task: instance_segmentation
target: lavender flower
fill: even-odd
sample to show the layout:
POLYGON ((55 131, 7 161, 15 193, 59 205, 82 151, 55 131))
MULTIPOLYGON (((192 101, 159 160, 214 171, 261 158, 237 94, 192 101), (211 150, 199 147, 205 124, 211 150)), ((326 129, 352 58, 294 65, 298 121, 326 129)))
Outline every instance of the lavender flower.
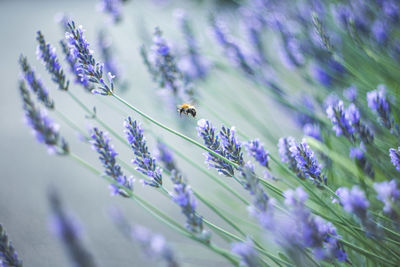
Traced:
POLYGON ((365 125, 360 121, 360 113, 358 109, 353 102, 352 104, 350 104, 346 111, 345 117, 350 121, 351 125, 357 133, 359 137, 364 143, 368 144, 373 142, 374 136, 371 130, 365 125))
POLYGON ((205 242, 209 242, 210 237, 210 233, 203 228, 203 218, 196 213, 196 201, 190 186, 187 185, 182 176, 182 175, 175 170, 172 170, 171 175, 171 179, 174 184, 174 193, 171 194, 172 199, 175 203, 181 207, 183 213, 186 217, 186 228, 193 233, 198 237, 205 242))
POLYGON ((374 37, 378 44, 383 45, 387 43, 390 34, 389 29, 389 25, 385 25, 385 23, 384 22, 380 20, 377 20, 373 23, 372 28, 372 33, 374 37))
POLYGON ((392 127, 393 121, 391 113, 391 107, 386 97, 386 87, 383 85, 379 85, 377 89, 373 91, 371 91, 367 93, 367 97, 368 105, 370 109, 376 112, 379 117, 379 120, 386 128, 391 129, 392 127))
POLYGON ((238 44, 234 42, 230 36, 226 32, 226 25, 219 21, 212 15, 210 19, 212 29, 216 37, 217 41, 222 47, 227 56, 232 60, 234 64, 238 65, 243 72, 249 75, 254 75, 255 72, 248 62, 249 61, 238 44))
POLYGON ((169 171, 176 170, 177 168, 176 164, 174 160, 172 152, 169 149, 166 144, 165 144, 159 140, 157 142, 157 149, 155 153, 155 155, 156 159, 164 164, 165 168, 169 171))
POLYGON ((260 165, 264 167, 269 168, 269 152, 265 150, 264 146, 260 142, 258 139, 256 139, 248 142, 245 146, 248 151, 249 155, 251 155, 260 165))
POLYGON ((122 19, 122 0, 101 0, 99 4, 98 3, 98 8, 101 12, 106 13, 108 13, 111 17, 113 23, 117 23, 121 21, 122 19))
POLYGON ((322 140, 320 127, 316 124, 312 124, 308 123, 303 126, 303 133, 307 136, 309 136, 321 141, 322 140))
POLYGON ((343 102, 340 100, 336 105, 332 106, 332 105, 328 107, 326 111, 328 117, 331 121, 333 125, 334 125, 332 129, 335 130, 337 136, 339 136, 343 135, 349 139, 349 140, 354 141, 354 135, 353 137, 354 129, 351 125, 351 123, 346 115, 344 108, 343 102))
POLYGON ((186 74, 191 80, 198 79, 204 79, 208 71, 204 61, 199 52, 199 48, 190 23, 187 16, 185 12, 181 10, 179 10, 174 13, 179 20, 179 24, 185 40, 187 48, 188 57, 187 62, 188 60, 189 65, 187 69, 186 74))
POLYGON ((99 153, 99 158, 102 163, 105 170, 105 175, 110 177, 115 180, 118 185, 112 184, 110 186, 111 194, 116 195, 118 194, 125 197, 129 197, 128 191, 133 191, 133 181, 131 178, 127 178, 123 173, 119 164, 116 163, 116 157, 118 154, 110 143, 111 140, 108 136, 108 134, 101 131, 97 128, 93 128, 91 135, 92 140, 90 141, 93 149, 99 153))
POLYGON ((89 49, 89 44, 85 38, 83 34, 84 30, 82 26, 76 27, 75 22, 71 21, 68 25, 69 29, 65 36, 68 42, 71 52, 74 57, 78 59, 78 64, 77 71, 82 78, 87 76, 90 82, 98 85, 98 90, 95 89, 91 91, 96 94, 107 95, 112 95, 114 88, 113 80, 115 76, 109 72, 108 75, 109 84, 106 83, 103 77, 103 64, 98 63, 93 56, 93 51, 89 49))
POLYGON ((68 90, 69 82, 66 78, 63 69, 62 69, 57 57, 55 47, 45 41, 44 37, 39 30, 37 33, 37 40, 39 44, 37 48, 37 55, 39 59, 41 59, 49 73, 52 75, 52 80, 58 85, 60 90, 68 90))
MULTIPOLYGON (((221 147, 219 139, 215 132, 215 129, 210 122, 204 119, 198 121, 197 126, 198 136, 203 139, 205 146, 214 151, 222 156, 226 157, 228 155, 222 147, 221 147)), ((230 177, 234 175, 234 168, 223 160, 209 153, 205 153, 207 166, 216 168, 219 173, 230 177)))
POLYGON ((373 178, 374 176, 374 172, 373 167, 370 163, 365 156, 364 152, 365 148, 364 149, 362 145, 361 148, 357 147, 350 147, 349 157, 356 160, 356 162, 357 166, 363 170, 369 177, 373 178))
POLYGON ((368 212, 368 208, 370 204, 366 197, 364 192, 356 186, 353 186, 351 190, 347 188, 343 187, 336 189, 336 193, 339 197, 340 204, 341 204, 346 212, 353 214, 359 219, 362 224, 366 229, 370 235, 378 235, 378 229, 375 223, 372 221, 368 212))
POLYGON ((295 146, 295 141, 293 137, 289 137, 283 138, 283 137, 279 139, 278 144, 278 151, 282 162, 288 164, 289 169, 296 173, 297 176, 302 179, 305 179, 304 175, 302 174, 302 170, 298 168, 297 163, 295 158, 292 154, 290 150, 290 147, 295 146))
POLYGON ((22 261, 18 256, 18 254, 15 249, 11 242, 8 239, 8 237, 5 230, 1 224, 0 225, 0 265, 5 267, 10 266, 20 267, 24 266, 22 261))
POLYGON ((46 106, 47 108, 52 109, 54 108, 54 104, 53 100, 51 100, 49 96, 48 91, 44 86, 42 82, 35 74, 28 62, 26 57, 22 55, 21 55, 19 59, 19 63, 23 72, 25 80, 29 85, 30 89, 36 94, 38 100, 46 106))
POLYGON ((68 144, 59 134, 59 126, 53 123, 52 119, 47 116, 46 112, 43 111, 36 107, 30 97, 29 91, 26 88, 25 81, 20 81, 19 87, 20 93, 23 103, 23 107, 25 114, 26 123, 33 129, 33 133, 39 143, 42 143, 46 145, 50 154, 56 153, 60 155, 66 155, 69 151, 68 144))
POLYGON ((157 166, 155 158, 151 157, 151 155, 146 144, 146 140, 143 135, 143 130, 136 120, 132 121, 132 120, 129 116, 124 123, 125 131, 127 139, 136 157, 132 162, 137 165, 136 169, 145 175, 150 177, 153 180, 149 181, 143 182, 149 186, 158 187, 162 185, 162 176, 161 169, 157 166))
POLYGON ((349 87, 345 90, 344 90, 343 94, 347 100, 349 100, 351 102, 355 102, 355 101, 357 97, 357 90, 356 86, 353 85, 349 87))
POLYGON ((56 192, 53 190, 49 192, 48 197, 51 208, 53 214, 52 221, 52 225, 53 229, 57 235, 63 242, 64 246, 68 253, 74 266, 85 267, 92 267, 97 266, 92 255, 87 249, 82 242, 80 234, 77 227, 77 222, 75 221, 69 216, 65 212, 60 199, 56 192))
POLYGON ((221 130, 219 133, 219 135, 221 142, 222 147, 226 154, 226 158, 239 165, 243 165, 243 154, 241 151, 241 142, 238 141, 235 135, 235 128, 233 127, 229 129, 224 126, 222 126, 221 130))
POLYGON ((383 211, 387 214, 389 214, 392 219, 397 220, 399 219, 400 214, 397 213, 398 208, 400 205, 400 191, 398 188, 396 180, 393 180, 389 181, 384 181, 380 183, 374 183, 374 188, 377 193, 377 199, 384 203, 384 206, 383 211))
POLYGON ((69 48, 67 43, 63 40, 61 40, 60 43, 63 52, 65 56, 65 59, 69 65, 70 71, 75 77, 75 83, 78 83, 82 85, 87 92, 91 92, 95 87, 94 86, 89 80, 88 76, 87 76, 83 73, 79 71, 78 63, 78 59, 72 54, 69 48))
POLYGON ((118 209, 113 209, 111 214, 113 220, 117 226, 119 230, 123 233, 124 237, 126 237, 131 241, 139 244, 148 258, 159 260, 164 260, 168 267, 179 267, 180 264, 177 258, 173 249, 171 248, 162 235, 152 233, 149 229, 143 226, 137 225, 132 226, 118 209))
POLYGON ((347 253, 344 251, 343 244, 337 239, 341 237, 337 234, 336 229, 331 223, 326 221, 319 217, 313 216, 309 210, 304 204, 308 197, 307 193, 300 186, 294 190, 288 190, 284 192, 285 200, 285 204, 291 208, 291 220, 295 220, 295 229, 293 229, 284 234, 287 243, 286 246, 293 246, 297 245, 311 248, 313 250, 314 254, 318 260, 327 260, 335 258, 340 261, 347 261, 347 253))
POLYGON ((241 265, 251 267, 258 267, 262 266, 260 259, 257 253, 251 240, 247 240, 243 242, 233 243, 232 246, 232 252, 240 256, 241 260, 241 265))
POLYGON ((391 160, 392 164, 396 167, 396 170, 400 172, 400 147, 398 147, 398 149, 391 148, 389 149, 389 153, 391 160))
POLYGON ((304 139, 302 142, 298 144, 292 143, 289 149, 293 158, 295 159, 297 164, 297 168, 300 169, 305 178, 309 178, 311 181, 321 187, 321 183, 326 184, 326 177, 321 174, 321 167, 318 163, 315 155, 308 145, 304 139))

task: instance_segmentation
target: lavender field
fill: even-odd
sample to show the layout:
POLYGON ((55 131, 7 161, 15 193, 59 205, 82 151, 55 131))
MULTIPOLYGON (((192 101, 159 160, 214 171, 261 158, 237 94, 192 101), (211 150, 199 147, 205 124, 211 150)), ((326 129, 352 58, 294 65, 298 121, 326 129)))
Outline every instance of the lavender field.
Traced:
POLYGON ((288 1, 266 0, 231 1, 127 0, 98 0, 94 1, 0 1, 1 43, 0 78, 3 95, 0 106, 2 129, 1 133, 0 218, 0 266, 367 266, 398 266, 400 262, 400 191, 398 183, 400 167, 399 93, 400 55, 400 3, 394 0, 342 1, 305 0, 288 1))

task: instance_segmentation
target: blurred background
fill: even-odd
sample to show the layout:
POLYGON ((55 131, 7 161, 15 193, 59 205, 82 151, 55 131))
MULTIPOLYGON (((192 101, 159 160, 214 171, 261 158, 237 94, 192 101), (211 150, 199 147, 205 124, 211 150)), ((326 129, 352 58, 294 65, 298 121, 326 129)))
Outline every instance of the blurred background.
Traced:
MULTIPOLYGON (((202 247, 177 235, 164 225, 157 221, 132 201, 117 197, 111 197, 106 182, 92 174, 68 158, 48 155, 44 146, 36 142, 24 122, 20 97, 17 88, 17 81, 20 74, 18 58, 21 53, 27 56, 29 61, 46 85, 55 101, 56 108, 80 125, 87 128, 96 124, 92 120, 85 118, 84 114, 67 95, 57 90, 40 62, 36 60, 36 31, 41 30, 47 41, 60 48, 57 43, 65 35, 56 21, 62 11, 87 29, 86 36, 96 52, 96 33, 104 27, 112 39, 116 57, 120 62, 123 80, 127 81, 126 89, 120 93, 133 104, 160 120, 192 137, 196 136, 195 121, 184 118, 186 127, 182 128, 182 123, 177 119, 175 111, 171 111, 157 94, 156 85, 151 80, 139 55, 139 45, 150 41, 154 26, 160 26, 171 43, 178 46, 182 39, 173 14, 177 7, 185 9, 193 22, 200 44, 215 44, 208 30, 207 21, 208 12, 218 4, 211 1, 196 2, 184 1, 130 1, 123 9, 124 21, 116 26, 109 23, 106 15, 96 11, 97 1, 28 1, 0 0, 0 34, 1 38, 0 61, 0 89, 3 94, 0 100, 1 127, 0 140, 0 220, 17 250, 27 266, 70 266, 60 241, 49 231, 49 207, 46 193, 50 184, 58 188, 65 206, 80 221, 84 236, 84 241, 102 266, 142 266, 147 263, 137 247, 126 240, 114 227, 108 212, 112 206, 119 206, 132 223, 145 225, 155 231, 163 233, 179 253, 185 266, 222 266, 228 264, 202 247)), ((229 93, 231 101, 240 101, 248 84, 225 75, 217 75, 211 78, 213 82, 199 84, 206 102, 209 95, 220 89, 229 93)), ((122 133, 124 115, 103 104, 105 100, 87 94, 77 85, 72 85, 70 90, 90 106, 96 106, 97 113, 117 131, 122 133)), ((236 204, 199 173, 183 162, 178 162, 192 185, 211 198, 227 200, 220 207, 231 207, 236 204)), ((97 156, 88 146, 79 140, 77 133, 60 122, 62 136, 66 137, 73 151, 100 168, 97 156)), ((185 223, 178 207, 171 202, 167 202, 158 194, 136 182, 136 191, 164 211, 185 223)), ((201 165, 204 160, 202 152, 166 133, 152 129, 201 165)), ((270 111, 264 122, 266 126, 272 121, 280 121, 273 130, 279 135, 283 130, 279 127, 285 119, 285 115, 265 98, 264 104, 270 111)), ((230 122, 255 137, 257 132, 247 126, 245 117, 230 122)), ((210 98, 209 103, 220 114, 229 116, 229 111, 220 103, 220 99, 210 98)), ((130 151, 114 140, 116 148, 127 161, 132 158, 130 151)), ((200 106, 198 110, 198 118, 206 117, 219 126, 220 122, 200 106)), ((236 8, 229 0, 217 6, 222 11, 236 8)), ((216 48, 208 55, 222 57, 220 48, 216 48)), ((200 206, 200 213, 214 219, 208 210, 200 206)), ((154 147, 154 140, 149 139, 151 152, 154 147)), ((228 182, 233 187, 242 192, 236 184, 228 182)), ((277 144, 268 144, 273 151, 277 144)), ((125 113, 138 117, 121 107, 125 113)), ((58 121, 55 114, 49 113, 58 121)), ((291 128, 290 122, 285 128, 291 128)))

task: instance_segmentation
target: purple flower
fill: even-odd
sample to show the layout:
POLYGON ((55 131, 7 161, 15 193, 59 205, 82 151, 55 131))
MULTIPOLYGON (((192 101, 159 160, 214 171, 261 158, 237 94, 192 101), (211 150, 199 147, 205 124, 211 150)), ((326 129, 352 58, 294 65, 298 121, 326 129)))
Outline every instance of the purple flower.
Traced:
POLYGON ((222 126, 219 135, 221 142, 222 147, 226 154, 226 158, 239 165, 243 165, 243 154, 241 150, 241 142, 236 138, 235 131, 235 127, 229 128, 224 127, 226 126, 222 126))
POLYGON ((21 67, 25 81, 27 82, 32 92, 36 94, 38 101, 39 101, 49 109, 53 109, 54 107, 54 101, 50 99, 48 92, 48 91, 44 86, 42 82, 35 74, 28 62, 26 57, 22 55, 21 55, 19 59, 19 63, 21 67))
POLYGON ((400 172, 400 147, 398 147, 398 149, 391 148, 389 149, 389 153, 391 160, 392 164, 396 167, 396 170, 400 172))
POLYGON ((155 157, 153 158, 148 150, 145 137, 143 135, 143 130, 136 120, 132 121, 133 120, 129 117, 124 121, 125 133, 128 141, 136 157, 132 162, 137 165, 136 169, 145 175, 150 177, 153 180, 149 181, 145 181, 145 184, 150 185, 148 186, 158 187, 162 185, 162 176, 161 169, 157 166, 155 157))
POLYGON ((245 146, 248 151, 249 155, 253 157, 260 165, 264 167, 269 168, 269 152, 265 150, 265 149, 262 143, 257 139, 256 139, 248 142, 245 146))
POLYGON ((257 267, 262 266, 261 262, 251 240, 245 240, 247 241, 232 244, 232 252, 240 256, 241 260, 241 264, 244 266, 253 267, 257 267))
POLYGON ((293 225, 294 229, 288 230, 288 232, 283 234, 283 235, 287 242, 281 242, 286 246, 296 247, 297 246, 302 246, 310 248, 313 250, 314 254, 319 261, 324 259, 328 260, 336 258, 340 261, 347 261, 347 256, 342 243, 337 239, 341 237, 337 233, 336 228, 330 223, 317 216, 313 216, 305 204, 305 203, 308 198, 307 194, 302 187, 299 187, 294 190, 288 190, 284 192, 285 199, 285 203, 290 209, 290 218, 286 218, 295 222, 293 225))
POLYGON ((296 173, 297 176, 302 179, 305 179, 304 175, 303 175, 301 170, 297 167, 297 163, 295 158, 292 154, 290 150, 290 147, 295 146, 295 141, 293 137, 288 137, 284 138, 280 138, 278 144, 278 151, 282 162, 285 163, 289 165, 289 169, 296 173))
POLYGON ((376 20, 372 26, 372 32, 375 39, 379 44, 385 44, 387 41, 389 37, 389 35, 388 31, 389 25, 386 25, 383 21, 379 20, 376 20))
POLYGON ((99 155, 99 159, 103 165, 105 170, 105 174, 115 180, 117 184, 110 185, 111 194, 114 195, 119 194, 122 196, 127 197, 129 196, 126 191, 133 191, 133 180, 130 178, 126 178, 121 169, 120 165, 116 163, 116 157, 118 154, 110 143, 111 139, 109 138, 107 133, 104 133, 97 128, 93 128, 91 135, 91 141, 92 147, 99 155))
POLYGON ((356 86, 353 85, 349 87, 345 90, 344 90, 343 94, 347 100, 351 101, 349 102, 354 102, 356 100, 357 96, 357 90, 356 86))
POLYGON ((0 223, 0 265, 5 267, 9 266, 22 267, 23 263, 11 242, 9 240, 6 232, 2 225, 0 223))
POLYGON ((377 193, 377 199, 384 203, 384 206, 383 211, 388 214, 393 218, 398 218, 399 214, 395 213, 400 203, 400 191, 398 188, 396 180, 392 180, 390 181, 384 181, 380 183, 374 183, 373 187, 377 193), (393 208, 393 205, 396 205, 396 208, 393 208))
POLYGON ((373 139, 374 139, 374 135, 370 129, 360 121, 360 113, 358 109, 355 105, 354 103, 351 103, 345 112, 345 117, 350 123, 361 140, 367 144, 372 143, 373 139))
POLYGON ((77 58, 77 68, 76 70, 81 78, 84 79, 88 76, 90 82, 98 85, 98 89, 92 90, 93 94, 112 95, 114 89, 113 78, 116 77, 109 72, 108 77, 109 82, 107 84, 103 77, 103 64, 98 63, 93 56, 93 51, 89 49, 89 44, 83 34, 84 30, 82 26, 76 27, 75 22, 71 21, 68 25, 69 31, 64 34, 70 48, 71 53, 73 57, 77 58))
POLYGON ((102 12, 104 13, 108 13, 110 15, 113 22, 116 23, 120 22, 122 18, 122 1, 124 0, 100 0, 102 1, 98 4, 98 9, 102 12))
POLYGON ((312 124, 308 123, 303 126, 303 133, 307 136, 309 136, 321 141, 322 140, 320 127, 316 124, 312 124))
POLYGON ((78 69, 78 58, 73 55, 70 50, 67 43, 63 40, 61 40, 60 43, 63 52, 65 56, 65 59, 69 65, 70 71, 75 77, 75 83, 79 83, 80 84, 84 87, 87 92, 91 92, 95 87, 94 86, 90 81, 89 83, 89 78, 84 73, 77 71, 78 69))
POLYGON ((361 160, 361 159, 365 158, 364 153, 359 147, 351 147, 350 149, 349 156, 350 158, 355 159, 361 160))
POLYGON ((326 177, 321 174, 321 167, 318 163, 315 155, 308 145, 304 139, 300 144, 292 143, 289 149, 293 158, 295 159, 297 164, 297 168, 301 171, 305 178, 308 178, 320 187, 321 183, 326 184, 326 177))
POLYGON ((325 68, 319 65, 314 65, 313 70, 313 76, 315 80, 316 80, 323 85, 328 87, 332 85, 332 77, 325 69, 325 68))
POLYGON ((183 213, 186 217, 186 228, 204 241, 208 242, 210 238, 210 233, 203 228, 203 221, 201 216, 196 213, 196 201, 190 186, 187 185, 182 175, 175 170, 172 170, 171 175, 171 179, 174 184, 174 192, 171 196, 173 201, 181 207, 183 213))
POLYGON ((72 261, 74 266, 83 266, 92 267, 97 266, 96 262, 91 254, 84 245, 81 239, 81 235, 79 230, 77 221, 75 220, 64 211, 64 208, 58 195, 56 191, 52 190, 48 193, 48 197, 52 213, 52 228, 63 243, 66 250, 72 261))
MULTIPOLYGON (((204 119, 198 121, 197 125, 198 136, 203 139, 205 146, 214 151, 222 156, 226 157, 227 154, 220 144, 219 136, 215 133, 215 129, 211 123, 204 119)), ((205 153, 207 166, 216 168, 219 173, 230 177, 234 175, 234 168, 223 160, 209 153, 205 153)))
POLYGON ((44 37, 39 30, 37 33, 37 39, 39 43, 37 50, 37 54, 38 58, 42 60, 45 65, 47 70, 52 76, 52 80, 58 85, 60 90, 68 90, 69 81, 67 80, 63 70, 58 60, 55 49, 53 46, 45 41, 44 37))
MULTIPOLYGON (((354 135, 353 137, 354 129, 351 125, 351 122, 345 112, 343 102, 340 100, 336 105, 332 106, 332 105, 327 108, 326 112, 328 117, 331 121, 333 125, 333 130, 335 130, 337 136, 339 136, 343 135, 349 139, 350 140, 354 140, 354 135)), ((355 117, 357 116, 352 116, 355 117)))
POLYGON ((173 171, 171 170, 177 169, 173 156, 172 152, 167 146, 167 145, 159 140, 157 142, 157 148, 155 152, 155 156, 157 160, 163 163, 165 167, 168 171, 173 171))
POLYGON ((26 88, 25 81, 20 81, 19 88, 21 97, 23 101, 23 107, 25 114, 26 123, 33 129, 33 133, 39 143, 42 143, 46 145, 50 154, 56 153, 60 155, 66 155, 69 151, 68 144, 59 134, 59 126, 52 121, 52 119, 47 116, 46 112, 36 107, 30 97, 29 91, 26 88))
POLYGON ((386 87, 383 85, 379 85, 377 89, 369 92, 367 93, 367 97, 368 105, 370 109, 376 112, 379 117, 380 122, 387 128, 390 129, 392 128, 393 121, 391 113, 391 107, 386 97, 386 87))
POLYGON ((359 219, 361 223, 368 232, 368 234, 379 236, 379 230, 376 225, 371 219, 368 210, 370 204, 363 191, 357 186, 353 186, 351 190, 347 188, 343 187, 337 189, 336 194, 338 195, 340 204, 341 204, 346 212, 353 214, 359 219))

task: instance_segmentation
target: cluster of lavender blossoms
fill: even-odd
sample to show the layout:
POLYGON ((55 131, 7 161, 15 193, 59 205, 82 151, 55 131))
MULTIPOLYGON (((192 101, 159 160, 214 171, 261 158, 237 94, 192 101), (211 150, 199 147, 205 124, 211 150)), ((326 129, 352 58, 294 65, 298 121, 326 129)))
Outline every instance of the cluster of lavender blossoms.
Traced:
POLYGON ((22 261, 19 257, 17 252, 12 244, 9 240, 5 230, 1 224, 0 225, 0 266, 5 267, 11 266, 16 267, 20 267, 24 266, 22 261))
POLYGON ((84 79, 87 77, 90 82, 98 85, 98 89, 93 89, 92 93, 96 94, 105 95, 112 95, 114 90, 113 79, 116 77, 109 72, 108 77, 109 83, 106 83, 103 77, 103 64, 97 62, 93 56, 93 51, 89 49, 89 44, 83 34, 84 30, 82 26, 76 27, 75 22, 71 20, 68 24, 69 31, 65 33, 65 36, 69 45, 70 51, 74 58, 77 58, 77 68, 76 70, 81 78, 84 79))
POLYGON ((23 107, 25 114, 25 118, 27 125, 31 127, 34 135, 39 143, 42 143, 46 145, 50 154, 54 154, 63 155, 68 154, 69 148, 67 143, 64 138, 60 137, 59 130, 59 126, 53 122, 53 120, 49 117, 45 111, 38 108, 31 99, 29 91, 27 89, 24 81, 20 81, 19 86, 20 93, 23 103, 23 107))
MULTIPOLYGON (((204 119, 198 121, 197 126, 198 136, 203 139, 205 146, 224 157, 228 157, 228 153, 222 146, 220 141, 220 137, 216 134, 215 129, 211 123, 204 119)), ((234 167, 226 162, 220 158, 210 153, 205 153, 206 159, 206 163, 210 167, 216 168, 219 173, 231 177, 234 175, 234 167)), ((235 153, 234 157, 237 157, 239 154, 235 153)), ((227 140, 224 141, 227 142, 227 140)))
POLYGON ((105 170, 104 174, 107 176, 112 178, 116 183, 110 185, 111 194, 116 195, 118 194, 125 197, 129 197, 129 194, 127 192, 133 191, 133 181, 132 177, 128 178, 124 175, 122 170, 120 166, 116 161, 116 157, 118 154, 110 143, 111 140, 108 135, 97 128, 93 128, 91 135, 91 141, 92 147, 99 155, 99 159, 103 165, 105 170))
POLYGON ((37 33, 37 40, 39 44, 37 48, 37 57, 44 63, 47 70, 51 75, 54 82, 58 85, 60 90, 68 90, 69 82, 66 77, 57 57, 56 50, 52 45, 46 42, 42 33, 39 30, 37 33))
POLYGON ((186 217, 186 228, 193 233, 204 242, 209 242, 211 236, 210 233, 203 228, 203 220, 201 216, 196 213, 196 200, 194 196, 190 186, 186 184, 186 183, 182 175, 176 170, 172 170, 171 175, 171 179, 174 184, 174 193, 171 194, 172 200, 181 207, 183 213, 186 217))
POLYGON ((387 129, 392 129, 393 125, 393 120, 391 112, 391 106, 389 102, 386 97, 386 87, 383 85, 379 85, 377 89, 369 92, 367 94, 367 99, 369 108, 374 111, 378 115, 379 119, 379 122, 383 124, 387 129))
POLYGON ((304 179, 305 179, 304 175, 302 174, 302 170, 298 168, 296 159, 295 158, 292 154, 290 150, 290 147, 295 146, 295 139, 292 137, 283 137, 279 139, 278 144, 278 151, 282 162, 287 164, 290 170, 294 172, 299 178, 304 179))
POLYGON ((168 148, 166 144, 159 140, 157 142, 157 148, 154 154, 155 154, 156 159, 164 164, 164 166, 168 171, 177 170, 177 167, 172 153, 168 148))
POLYGON ((327 179, 321 172, 321 166, 318 162, 314 152, 310 148, 306 141, 303 139, 301 143, 296 144, 296 142, 291 143, 289 150, 291 153, 291 157, 295 160, 297 165, 297 169, 301 171, 302 176, 305 178, 309 178, 314 183, 318 186, 322 186, 322 184, 327 184, 327 179))
POLYGON ((389 149, 389 153, 391 160, 392 164, 396 167, 396 170, 400 172, 400 147, 398 147, 398 149, 391 148, 389 149))
POLYGON ((280 226, 285 226, 285 231, 282 231, 283 239, 276 241, 288 250, 296 250, 296 246, 311 248, 315 256, 319 260, 330 260, 335 258, 339 261, 344 261, 348 262, 347 255, 339 239, 341 238, 337 233, 336 228, 329 222, 327 222, 320 217, 312 215, 310 211, 306 206, 305 203, 308 198, 307 194, 300 186, 294 190, 288 190, 284 192, 285 199, 285 203, 290 209, 290 218, 280 226))
POLYGON ((107 13, 111 16, 111 20, 113 23, 117 23, 121 21, 122 19, 122 5, 124 0, 101 0, 97 7, 99 11, 104 12, 102 13, 107 13))
MULTIPOLYGON (((379 230, 376 224, 372 220, 369 214, 368 209, 370 204, 363 191, 357 186, 353 186, 351 190, 347 188, 343 187, 337 189, 336 192, 339 198, 339 202, 343 207, 346 212, 353 214, 359 219, 361 223, 364 227, 368 235, 375 236, 379 237, 379 230)), ((335 203, 338 200, 334 200, 335 203)))
POLYGON ((97 266, 93 256, 92 255, 83 244, 82 239, 81 228, 77 220, 75 220, 72 216, 68 215, 63 206, 58 194, 55 189, 51 189, 48 194, 48 198, 52 213, 51 222, 51 229, 56 236, 62 241, 65 248, 74 266, 81 267, 93 267, 97 266))
POLYGON ((400 191, 397 184, 396 180, 389 181, 385 181, 378 183, 374 183, 374 188, 377 193, 377 199, 381 201, 384 205, 383 209, 384 213, 389 215, 389 216, 394 222, 397 229, 400 227, 400 215, 398 212, 400 205, 400 191))
POLYGON ((40 102, 49 109, 53 109, 54 107, 54 100, 50 99, 48 91, 43 84, 40 78, 37 77, 28 62, 26 57, 22 55, 21 55, 19 59, 19 63, 21 67, 22 73, 23 71, 23 76, 29 87, 34 94, 36 94, 38 101, 40 102))
POLYGON ((266 150, 265 149, 263 145, 258 139, 254 139, 245 144, 245 146, 248 151, 249 155, 253 157, 260 165, 268 169, 269 167, 269 152, 266 150))
POLYGON ((245 242, 241 242, 235 243, 232 244, 232 252, 240 256, 241 260, 241 264, 244 266, 253 267, 257 267, 262 266, 258 254, 254 248, 254 246, 251 240, 246 240, 245 242))
POLYGON ((143 130, 137 121, 132 119, 129 117, 124 121, 125 133, 128 141, 136 157, 132 162, 137 165, 136 169, 145 175, 151 178, 151 181, 144 180, 144 184, 154 187, 160 187, 162 184, 162 170, 157 166, 155 157, 154 159, 148 150, 145 137, 143 135, 143 130))
POLYGON ((74 82, 81 85, 87 92, 91 92, 95 87, 94 86, 89 80, 88 76, 87 76, 83 73, 79 71, 78 72, 79 67, 78 58, 74 56, 71 52, 67 43, 63 40, 61 40, 60 43, 63 52, 65 56, 65 60, 67 61, 70 71, 74 76, 75 78, 74 82))

